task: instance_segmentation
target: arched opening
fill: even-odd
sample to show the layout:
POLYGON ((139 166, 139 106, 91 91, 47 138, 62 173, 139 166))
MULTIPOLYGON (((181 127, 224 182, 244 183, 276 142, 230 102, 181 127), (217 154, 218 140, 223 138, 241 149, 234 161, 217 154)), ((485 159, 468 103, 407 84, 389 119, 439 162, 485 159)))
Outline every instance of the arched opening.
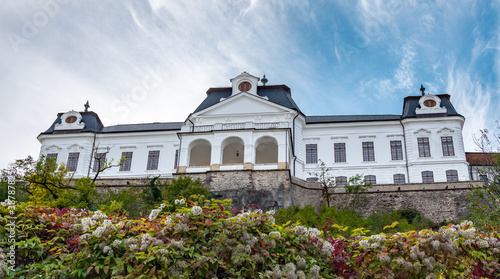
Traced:
POLYGON ((277 141, 272 137, 266 136, 259 139, 256 144, 256 151, 255 164, 278 164, 278 146, 277 141))
POLYGON ((225 139, 222 145, 223 147, 222 164, 225 165, 239 164, 243 164, 244 160, 244 144, 243 140, 237 137, 232 137, 225 139))
POLYGON ((201 139, 193 141, 190 145, 190 155, 189 166, 209 166, 211 161, 211 143, 206 140, 201 139))

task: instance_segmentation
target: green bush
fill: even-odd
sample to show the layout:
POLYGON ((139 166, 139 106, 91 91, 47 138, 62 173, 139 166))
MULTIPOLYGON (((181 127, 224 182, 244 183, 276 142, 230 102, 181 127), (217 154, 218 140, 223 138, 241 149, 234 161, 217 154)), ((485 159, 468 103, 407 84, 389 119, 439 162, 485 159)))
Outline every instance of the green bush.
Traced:
POLYGON ((432 228, 434 225, 432 221, 422 215, 417 210, 411 209, 405 209, 397 211, 381 213, 375 213, 366 218, 362 217, 357 212, 346 207, 340 210, 334 207, 328 207, 324 203, 318 214, 313 207, 308 205, 301 208, 297 206, 277 210, 275 217, 278 224, 284 224, 289 221, 293 222, 298 222, 303 225, 317 228, 333 235, 340 235, 347 237, 351 235, 356 228, 364 228, 369 231, 368 234, 377 234, 383 232, 387 233, 389 232, 394 233, 398 231, 408 231, 418 229, 432 228), (396 227, 386 228, 395 222, 399 222, 396 227), (340 231, 340 227, 347 228, 345 231, 340 231))

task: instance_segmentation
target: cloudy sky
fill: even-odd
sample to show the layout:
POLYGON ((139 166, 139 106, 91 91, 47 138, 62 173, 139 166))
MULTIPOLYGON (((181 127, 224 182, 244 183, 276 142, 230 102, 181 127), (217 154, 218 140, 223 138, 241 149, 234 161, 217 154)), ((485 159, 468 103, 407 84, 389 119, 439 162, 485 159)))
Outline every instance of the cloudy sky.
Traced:
POLYGON ((420 83, 432 94, 450 94, 457 111, 466 117, 464 136, 467 151, 474 151, 473 136, 482 128, 492 129, 500 118, 500 1, 456 1, 342 0, 332 1, 188 0, 87 1, 65 0, 1 0, 0 9, 0 169, 17 159, 29 155, 38 156, 40 144, 35 137, 50 126, 60 111, 81 110, 87 100, 106 126, 127 123, 182 121, 202 102, 209 87, 230 86, 229 79, 244 71, 261 77, 264 73, 271 84, 287 84, 292 90, 292 95, 305 115, 371 114, 401 114, 403 97, 419 94, 420 83))

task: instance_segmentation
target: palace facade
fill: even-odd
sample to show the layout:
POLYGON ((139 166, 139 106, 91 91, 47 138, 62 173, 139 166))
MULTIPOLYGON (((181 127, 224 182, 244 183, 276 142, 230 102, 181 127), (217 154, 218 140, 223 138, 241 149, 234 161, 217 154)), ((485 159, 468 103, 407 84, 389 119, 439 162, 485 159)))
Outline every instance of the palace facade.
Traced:
POLYGON ((122 160, 121 166, 110 168, 100 174, 100 178, 137 178, 157 176, 170 177, 175 173, 200 173, 212 171, 289 169, 291 175, 304 180, 314 181, 321 160, 336 178, 339 185, 346 183, 349 177, 360 174, 369 182, 380 184, 422 183, 471 180, 464 147, 462 129, 465 119, 454 108, 447 94, 438 95, 424 94, 404 98, 402 115, 341 115, 309 116, 304 114, 293 100, 290 88, 285 85, 259 85, 259 78, 245 72, 230 80, 231 87, 210 88, 204 101, 182 122, 173 122, 104 126, 96 113, 91 111, 59 113, 49 129, 37 136, 41 146, 40 154, 64 163, 76 177, 92 176, 104 160, 118 162, 122 160))

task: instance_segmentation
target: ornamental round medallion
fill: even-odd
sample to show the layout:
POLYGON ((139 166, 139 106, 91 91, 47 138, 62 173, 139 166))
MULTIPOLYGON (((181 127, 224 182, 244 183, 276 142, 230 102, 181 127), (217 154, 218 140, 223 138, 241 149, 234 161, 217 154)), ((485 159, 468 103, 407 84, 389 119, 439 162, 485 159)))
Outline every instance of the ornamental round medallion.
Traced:
POLYGON ((245 81, 245 82, 240 83, 238 87, 238 89, 242 92, 248 92, 251 88, 252 87, 250 83, 245 81))
POLYGON ((433 100, 426 100, 425 102, 424 100, 424 105, 427 107, 432 107, 436 106, 436 102, 433 100))
POLYGON ((70 116, 66 118, 65 122, 69 124, 73 123, 77 121, 77 117, 75 116, 70 116))

